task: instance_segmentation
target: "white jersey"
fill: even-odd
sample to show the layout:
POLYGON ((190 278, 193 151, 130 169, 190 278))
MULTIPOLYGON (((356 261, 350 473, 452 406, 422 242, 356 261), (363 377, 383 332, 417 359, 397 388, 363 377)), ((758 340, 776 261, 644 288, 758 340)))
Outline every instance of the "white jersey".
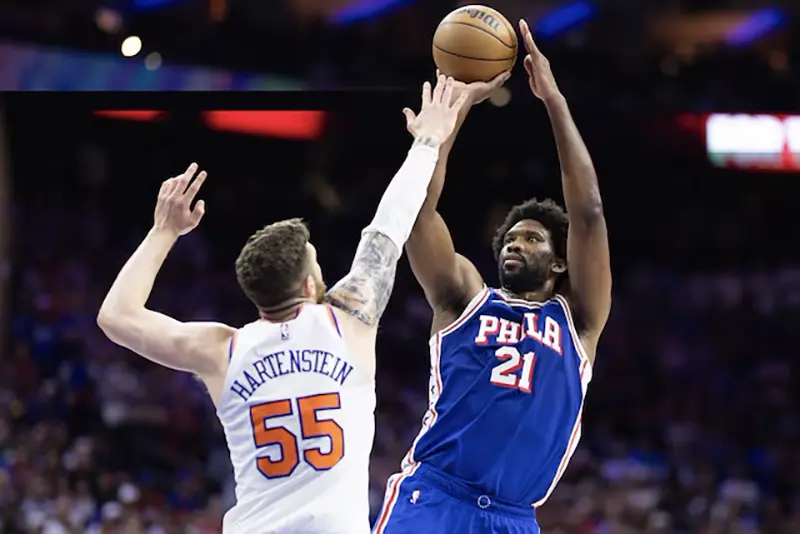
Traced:
POLYGON ((369 366, 353 357, 344 341, 334 312, 328 305, 304 305, 295 319, 280 324, 261 319, 239 329, 231 342, 230 361, 217 411, 225 433, 234 469, 237 503, 223 518, 224 534, 317 534, 360 534, 369 532, 368 466, 374 435, 374 412, 376 403, 374 373, 369 366))

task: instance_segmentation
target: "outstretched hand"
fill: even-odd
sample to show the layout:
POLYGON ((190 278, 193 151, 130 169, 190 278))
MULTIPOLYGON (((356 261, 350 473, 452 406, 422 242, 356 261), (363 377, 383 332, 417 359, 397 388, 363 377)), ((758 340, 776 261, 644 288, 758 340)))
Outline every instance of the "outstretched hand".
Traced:
POLYGON ((538 48, 533 39, 532 34, 525 20, 520 19, 519 26, 522 38, 527 54, 523 62, 524 67, 528 75, 530 88, 534 95, 544 101, 560 94, 560 91, 554 78, 549 61, 541 52, 538 48))
MULTIPOLYGON (((493 91, 502 86, 510 76, 510 72, 506 71, 488 82, 476 82, 469 84, 457 81, 450 77, 445 78, 437 68, 437 89, 441 84, 441 80, 445 79, 448 89, 447 96, 442 92, 445 102, 450 102, 457 113, 465 108, 484 101, 491 95, 493 91)), ((403 112, 406 118, 408 132, 418 138, 418 130, 417 115, 408 108, 404 108, 403 112)), ((427 81, 423 88, 423 106, 424 108, 425 90, 430 91, 430 85, 427 81)), ((454 123, 450 133, 456 128, 454 123)))
POLYGON ((455 86, 456 82, 451 78, 439 74, 435 88, 431 89, 431 84, 427 81, 423 84, 421 108, 419 114, 415 114, 410 108, 402 109, 407 121, 407 127, 417 141, 437 147, 444 143, 450 136, 456 127, 460 110, 468 104, 469 94, 463 91, 458 97, 454 97, 455 86))
POLYGON ((199 199, 192 210, 191 205, 208 173, 201 171, 195 178, 198 168, 197 163, 192 163, 182 175, 168 179, 162 183, 154 213, 154 229, 170 231, 177 236, 184 235, 196 228, 205 213, 205 202, 199 199))
MULTIPOLYGON (((494 91, 499 88, 509 79, 511 75, 510 71, 505 71, 497 76, 493 79, 487 82, 475 82, 468 84, 454 80, 454 97, 458 97, 462 92, 467 92, 470 105, 474 105, 482 102, 489 98, 494 91)), ((437 76, 441 74, 437 68, 437 70, 437 76)))

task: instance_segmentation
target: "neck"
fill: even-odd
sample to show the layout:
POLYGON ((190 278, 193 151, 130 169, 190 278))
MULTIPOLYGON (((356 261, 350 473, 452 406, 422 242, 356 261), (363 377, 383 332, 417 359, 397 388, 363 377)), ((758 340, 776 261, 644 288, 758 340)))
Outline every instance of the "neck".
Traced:
POLYGON ((518 292, 514 292, 502 286, 502 291, 506 294, 514 298, 535 302, 543 302, 552 298, 554 291, 554 281, 549 280, 538 289, 530 291, 518 292))
POLYGON ((312 299, 305 297, 300 297, 291 299, 267 308, 260 308, 259 313, 260 317, 269 321, 276 322, 283 322, 294 318, 299 314, 300 310, 304 304, 313 303, 312 299))

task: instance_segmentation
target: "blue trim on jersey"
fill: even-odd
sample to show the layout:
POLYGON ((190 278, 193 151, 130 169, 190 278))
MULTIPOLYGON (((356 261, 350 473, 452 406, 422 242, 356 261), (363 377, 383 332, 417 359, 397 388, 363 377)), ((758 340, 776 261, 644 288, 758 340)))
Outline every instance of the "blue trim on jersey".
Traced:
POLYGON ((232 359, 234 350, 234 345, 237 334, 235 330, 231 337, 231 339, 229 343, 229 363, 232 359))
POLYGON ((341 338, 342 336, 338 320, 335 313, 333 309, 333 307, 329 306, 328 310, 333 320, 337 333, 341 338))

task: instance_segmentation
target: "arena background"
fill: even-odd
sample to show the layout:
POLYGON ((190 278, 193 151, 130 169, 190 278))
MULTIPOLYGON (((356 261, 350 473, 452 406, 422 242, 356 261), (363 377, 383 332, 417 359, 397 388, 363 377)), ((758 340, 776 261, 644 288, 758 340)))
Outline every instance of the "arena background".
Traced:
MULTIPOLYGON (((147 231, 159 182, 196 160, 211 174, 203 192, 209 211, 199 229, 177 243, 156 283, 152 304, 182 319, 217 319, 239 326, 253 318, 253 310, 236 286, 232 263, 248 234, 268 222, 292 215, 307 218, 329 284, 346 272, 359 235, 410 143, 400 110, 417 104, 419 83, 432 75, 429 40, 437 21, 456 4, 443 2, 360 3, 341 1, 246 2, 8 2, 0 10, 0 87, 7 89, 203 89, 229 92, 185 95, 6 95, 0 128, 0 209, 6 220, 1 234, 5 360, 0 371, 0 532, 66 533, 219 532, 221 514, 233 502, 229 461, 211 405, 192 377, 159 368, 109 344, 94 323, 97 309, 116 272, 147 231), (207 114, 232 109, 306 110, 290 114, 207 114), (119 52, 124 40, 138 35, 143 48, 128 59, 119 52), (95 113, 128 109, 137 113, 95 113)), ((574 534, 610 533, 793 534, 800 532, 800 395, 796 389, 800 275, 797 241, 798 98, 796 6, 723 1, 566 4, 555 1, 527 4, 504 0, 494 5, 513 17, 524 15, 537 22, 542 44, 597 164, 609 226, 615 275, 614 303, 587 401, 583 440, 558 490, 539 513, 544 532, 574 534)), ((560 196, 558 164, 547 118, 517 66, 507 91, 472 112, 452 156, 441 209, 460 251, 473 259, 489 282, 497 279, 488 239, 509 206, 533 196, 560 196)), ((429 310, 404 261, 380 332, 377 429, 372 464, 373 517, 390 475, 418 430, 426 401, 429 310)))

